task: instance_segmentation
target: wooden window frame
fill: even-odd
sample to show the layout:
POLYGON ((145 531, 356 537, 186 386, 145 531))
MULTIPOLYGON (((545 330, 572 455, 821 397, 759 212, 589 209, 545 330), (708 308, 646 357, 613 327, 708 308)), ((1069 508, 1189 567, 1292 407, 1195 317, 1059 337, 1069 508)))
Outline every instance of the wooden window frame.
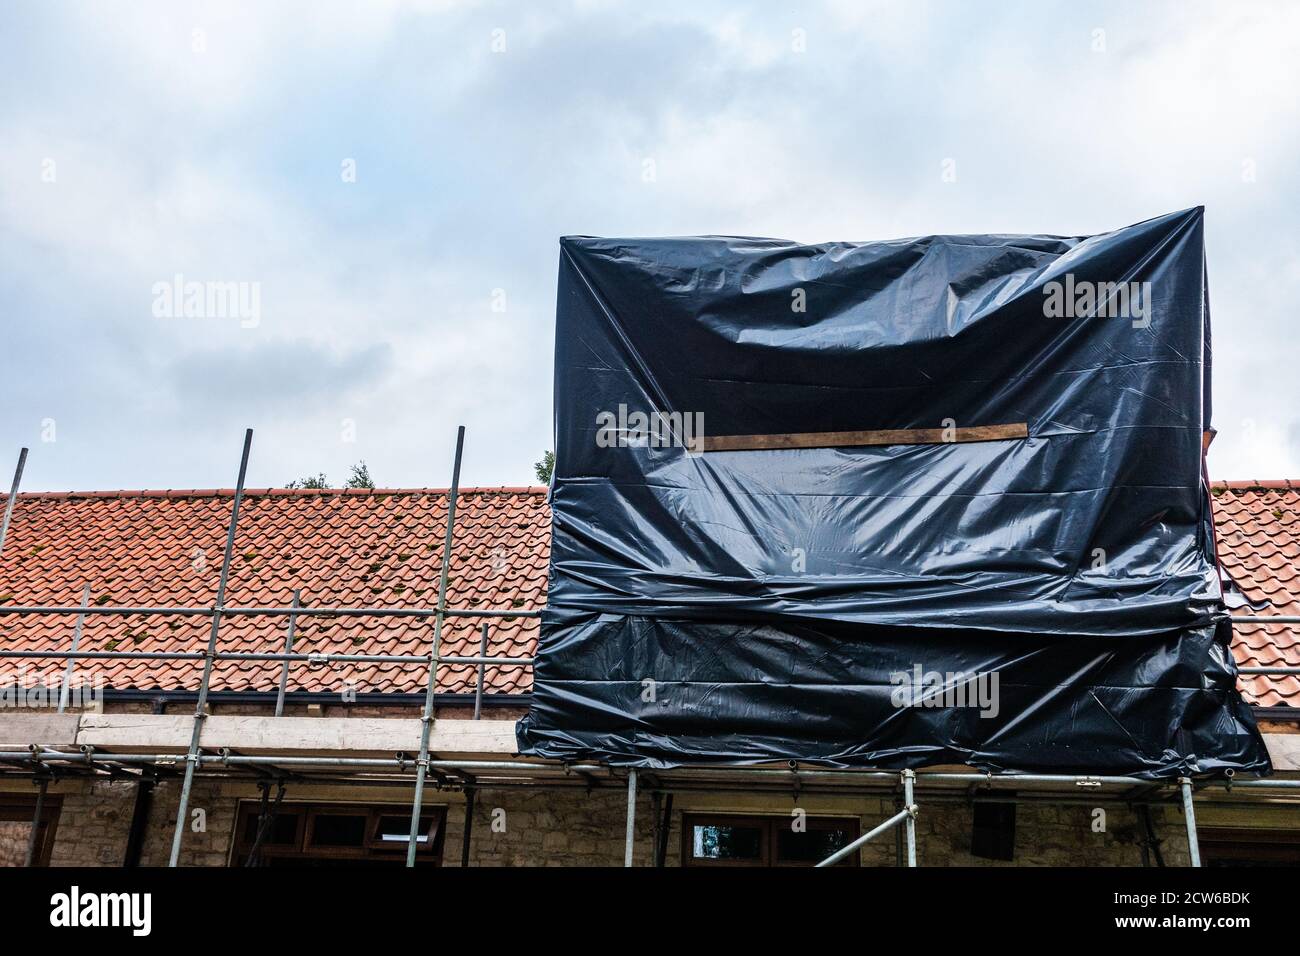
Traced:
POLYGON ((1230 827, 1198 827, 1198 841, 1204 865, 1212 866, 1218 862, 1249 861, 1261 865, 1300 864, 1300 830, 1230 827))
MULTIPOLYGON (((399 804, 379 805, 374 804, 302 801, 281 804, 276 816, 294 815, 296 819, 293 844, 264 842, 259 850, 262 857, 288 863, 296 861, 308 862, 314 859, 367 862, 382 861, 400 863, 405 861, 406 843, 380 842, 378 833, 383 817, 408 816, 410 807, 399 804), (364 818, 361 842, 354 846, 313 845, 316 820, 324 816, 351 816, 364 818)), ((424 865, 441 866, 446 827, 447 807, 430 805, 423 808, 421 817, 429 817, 428 842, 416 845, 417 862, 424 865)), ((241 800, 238 804, 231 861, 231 866, 244 866, 251 848, 251 841, 246 834, 249 819, 256 820, 261 810, 260 800, 241 800)))
MULTIPOLYGON (((778 859, 778 830, 790 827, 792 817, 768 814, 752 814, 688 812, 683 814, 682 827, 681 866, 726 868, 745 867, 812 867, 815 862, 778 859), (729 826, 757 828, 760 832, 759 858, 743 860, 717 860, 694 858, 693 853, 693 836, 695 826, 729 826)), ((861 835, 861 821, 858 817, 818 816, 809 815, 806 819, 809 829, 843 829, 849 832, 850 842, 861 835)), ((856 867, 860 865, 860 854, 854 853, 837 865, 856 867)))
MULTIPOLYGON (((32 866, 48 867, 52 855, 63 799, 61 795, 46 793, 42 804, 41 829, 32 866)), ((0 793, 0 822, 20 822, 30 825, 34 817, 37 798, 36 794, 0 793)))

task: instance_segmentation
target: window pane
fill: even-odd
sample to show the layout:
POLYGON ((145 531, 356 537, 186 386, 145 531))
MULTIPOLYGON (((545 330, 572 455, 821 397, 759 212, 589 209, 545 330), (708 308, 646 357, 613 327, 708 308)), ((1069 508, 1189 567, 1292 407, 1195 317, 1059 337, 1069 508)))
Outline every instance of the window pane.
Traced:
MULTIPOLYGON (((297 815, 292 813, 282 813, 277 813, 269 831, 263 841, 262 846, 271 846, 294 845, 297 834, 297 815)), ((245 818, 244 837, 245 842, 251 845, 256 838, 261 812, 253 811, 245 818)))
POLYGON ((365 843, 367 817, 363 815, 321 814, 314 817, 312 842, 315 846, 360 847, 365 843))
MULTIPOLYGON (((377 831, 377 838, 379 842, 386 844, 400 844, 405 845, 409 842, 410 816, 386 815, 380 818, 377 831)), ((420 820, 419 829, 417 836, 417 845, 423 846, 428 843, 430 829, 434 820, 433 816, 422 816, 420 820)))
POLYGON ((806 832, 798 833, 793 831, 788 824, 778 828, 777 837, 777 856, 779 862, 816 863, 848 844, 852 838, 848 829, 828 828, 809 828, 806 832))
POLYGON ((727 860, 758 860, 761 852, 762 834, 761 827, 731 824, 695 825, 693 829, 693 856, 698 859, 727 860))

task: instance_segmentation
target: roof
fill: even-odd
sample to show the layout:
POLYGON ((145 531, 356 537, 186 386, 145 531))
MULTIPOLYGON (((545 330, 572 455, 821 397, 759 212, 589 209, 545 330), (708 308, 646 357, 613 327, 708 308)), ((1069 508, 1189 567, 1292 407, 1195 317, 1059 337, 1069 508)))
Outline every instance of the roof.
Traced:
MULTIPOLYGON (((1300 615, 1300 480, 1216 482, 1211 486, 1220 565, 1260 615, 1300 615)), ((1242 624, 1234 626, 1233 654, 1241 666, 1300 666, 1300 626, 1284 624, 1242 624)), ((1300 679, 1293 675, 1249 675, 1240 677, 1239 684, 1248 702, 1265 707, 1300 707, 1300 679)))
MULTIPOLYGON (((33 605, 79 605, 84 584, 90 583, 92 603, 117 606, 211 606, 215 599, 233 496, 231 489, 19 494, 0 564, 0 602, 33 605)), ((421 608, 435 605, 449 501, 447 489, 339 490, 266 489, 245 491, 226 596, 226 606, 288 606, 297 587, 305 606, 383 606, 421 608)), ((448 594, 449 606, 536 610, 545 604, 550 519, 543 488, 462 488, 458 501, 448 594)), ((428 654, 433 618, 363 617, 300 617, 296 623, 295 653, 428 654)), ((211 625, 208 617, 87 615, 81 646, 82 650, 191 651, 205 650, 211 625)), ((290 667, 289 691, 346 691, 350 679, 357 694, 424 692, 428 668, 417 664, 294 664, 290 667)), ((202 673, 198 661, 111 660, 79 660, 77 670, 102 676, 105 687, 197 690, 202 673)), ((70 648, 74 622, 72 616, 0 616, 0 644, 11 649, 70 648)), ((222 619, 219 642, 221 649, 260 652, 284 651, 286 616, 229 616, 222 619)), ((216 661, 211 687, 217 691, 275 691, 282 662, 216 661)), ((520 657, 533 655, 538 620, 504 616, 490 620, 489 654, 520 657)), ((480 619, 447 619, 441 648, 446 656, 478 654, 480 619)), ((487 667, 484 686, 492 693, 523 693, 531 690, 531 667, 487 667)), ((439 693, 473 692, 476 666, 440 666, 439 693)), ((64 662, 27 660, 27 681, 60 676, 64 662)))
MULTIPOLYGON (((118 606, 213 605, 229 517, 231 489, 19 494, 0 565, 0 603, 77 605, 85 582, 91 585, 91 601, 118 606)), ((448 495, 447 489, 317 490, 246 490, 227 593, 227 606, 288 605, 297 586, 305 606, 382 606, 427 608, 436 600, 448 495)), ((449 579, 450 606, 528 610, 545 605, 551 518, 542 487, 462 488, 449 579)), ((1212 489, 1222 568, 1262 614, 1300 615, 1295 579, 1300 573, 1300 480, 1215 483, 1212 489)), ((294 649, 306 653, 421 654, 429 652, 432 618, 299 618, 294 649)), ((193 651, 207 647, 208 618, 89 615, 80 645, 84 650, 193 651)), ((344 691, 350 679, 356 692, 422 693, 428 669, 414 664, 335 664, 319 666, 297 663, 290 668, 289 691, 344 691)), ((78 672, 96 670, 108 687, 197 690, 201 668, 193 661, 99 660, 78 662, 78 672)), ((1300 628, 1290 625, 1238 625, 1233 652, 1244 666, 1300 666, 1300 628)), ((0 617, 0 644, 13 650, 71 646, 71 617, 0 617)), ((235 616, 222 619, 221 648, 257 652, 284 650, 285 617, 235 616)), ((219 661, 213 670, 214 691, 275 691, 281 662, 219 661)), ((537 619, 505 617, 490 619, 489 655, 529 657, 536 651, 537 619)), ((1242 676, 1245 698, 1258 706, 1300 706, 1300 680, 1292 676, 1242 676)), ((448 619, 442 653, 453 657, 477 654, 480 619, 448 619)), ((531 668, 489 667, 484 678, 490 694, 527 693, 531 688, 531 668)), ((440 667, 439 693, 472 693, 474 665, 440 667)), ((59 679, 61 661, 26 661, 28 679, 59 679)))

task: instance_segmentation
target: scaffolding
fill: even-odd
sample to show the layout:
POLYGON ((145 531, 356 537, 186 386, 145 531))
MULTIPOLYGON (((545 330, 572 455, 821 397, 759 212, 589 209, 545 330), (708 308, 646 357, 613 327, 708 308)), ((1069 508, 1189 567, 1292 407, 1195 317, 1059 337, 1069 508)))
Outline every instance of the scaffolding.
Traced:
MULTIPOLYGON (((178 867, 195 776, 258 781, 269 788, 268 774, 281 785, 296 772, 295 782, 414 787, 405 866, 415 866, 427 779, 464 791, 468 808, 461 860, 467 864, 473 800, 477 791, 520 787, 550 789, 625 784, 627 796, 624 866, 633 866, 638 789, 648 778, 658 811, 659 795, 668 794, 667 812, 655 818, 654 863, 663 866, 673 792, 785 792, 894 797, 898 811, 816 865, 829 866, 844 860, 881 835, 901 827, 899 865, 917 866, 918 789, 926 790, 925 803, 997 801, 997 791, 1014 787, 1016 802, 1080 802, 1134 805, 1179 802, 1185 820, 1191 866, 1201 866, 1194 803, 1196 793, 1218 789, 1248 792, 1261 801, 1300 805, 1300 779, 1217 777, 1180 777, 1173 784, 1136 777, 1076 774, 992 773, 938 770, 901 771, 808 767, 791 760, 785 767, 695 765, 666 770, 624 770, 599 762, 578 763, 531 759, 435 759, 429 754, 440 665, 475 665, 474 720, 481 717, 486 667, 532 667, 536 658, 488 655, 489 621, 493 618, 540 618, 540 609, 454 608, 446 605, 465 432, 463 425, 457 433, 436 602, 433 607, 303 607, 297 588, 288 606, 225 606, 225 600, 253 436, 252 428, 245 432, 215 600, 211 606, 92 606, 87 583, 79 606, 0 606, 0 615, 59 615, 76 616, 70 650, 0 650, 0 658, 66 660, 57 712, 64 713, 77 660, 189 660, 203 665, 183 771, 176 771, 177 753, 102 753, 89 746, 67 751, 33 744, 27 750, 0 751, 0 762, 34 778, 39 789, 24 863, 33 865, 48 785, 60 775, 141 778, 141 774, 181 776, 181 789, 169 857, 170 867, 178 867), (241 754, 228 751, 204 752, 202 736, 214 666, 218 660, 281 662, 274 714, 282 717, 292 664, 389 663, 426 665, 428 672, 421 710, 419 752, 390 758, 241 754), (293 650, 297 621, 308 616, 434 618, 432 638, 427 654, 304 654, 293 650), (86 615, 209 617, 210 625, 205 651, 81 651, 80 646, 86 615), (221 650, 220 631, 224 619, 239 616, 285 617, 287 630, 282 653, 221 650), (482 619, 478 655, 442 655, 443 624, 451 618, 482 619)), ((4 546, 29 452, 22 448, 0 523, 0 554, 4 546)), ((1300 676, 1300 667, 1238 667, 1240 674, 1300 676)), ((1300 616, 1231 616, 1232 623, 1300 623, 1300 616)))

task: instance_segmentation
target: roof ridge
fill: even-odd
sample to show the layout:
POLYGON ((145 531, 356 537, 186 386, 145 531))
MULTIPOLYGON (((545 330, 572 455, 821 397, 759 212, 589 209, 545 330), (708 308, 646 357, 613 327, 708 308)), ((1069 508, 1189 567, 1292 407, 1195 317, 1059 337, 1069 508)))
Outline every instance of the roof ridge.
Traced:
MULTIPOLYGON (((217 489, 165 489, 19 492, 18 499, 56 499, 92 498, 101 499, 234 497, 234 488, 217 489)), ((361 497, 423 494, 428 495, 448 495, 450 488, 435 488, 315 489, 260 488, 245 488, 243 496, 306 497, 344 496, 361 497)), ((468 486, 457 489, 459 495, 478 494, 540 495, 548 491, 547 486, 468 486)), ((0 493, 0 502, 8 498, 8 493, 0 493)))

